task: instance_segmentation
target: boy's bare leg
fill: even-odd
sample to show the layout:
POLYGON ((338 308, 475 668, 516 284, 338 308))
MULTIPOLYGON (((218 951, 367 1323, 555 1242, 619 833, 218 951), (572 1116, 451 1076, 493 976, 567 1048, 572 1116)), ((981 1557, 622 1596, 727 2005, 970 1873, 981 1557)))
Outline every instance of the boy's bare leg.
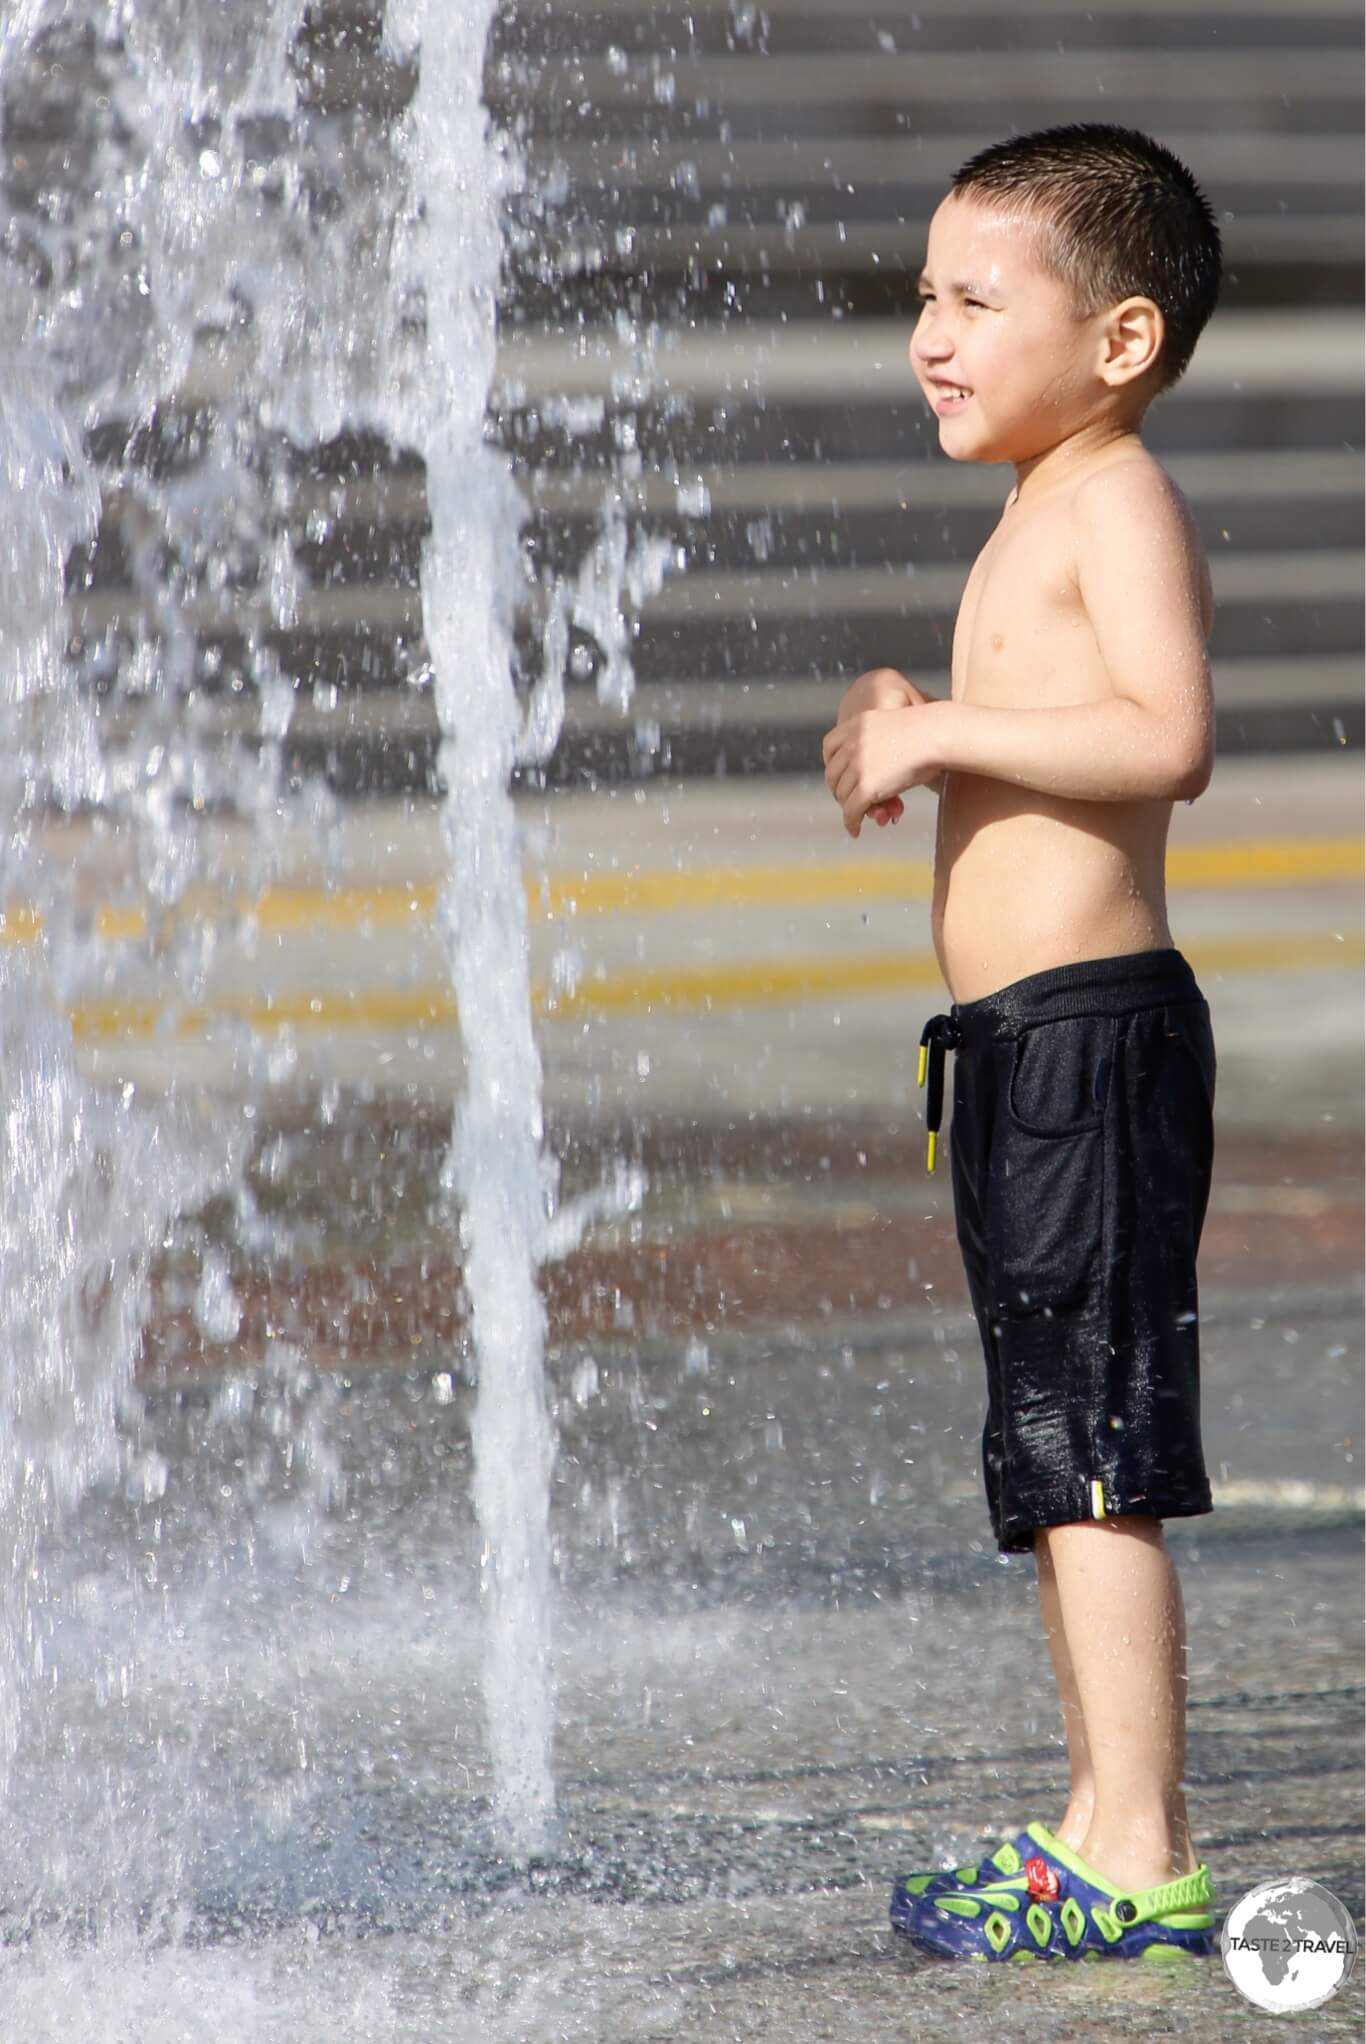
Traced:
POLYGON ((1073 1849, 1118 1887, 1137 1892, 1195 1869, 1182 1783, 1185 1758, 1185 1620, 1179 1581, 1157 1519, 1129 1516, 1039 1529, 1035 1547, 1048 1553, 1082 1716, 1094 1783, 1094 1805, 1085 1836, 1073 1849))
POLYGON ((1062 1820, 1050 1827, 1058 1838, 1080 1853, 1091 1821, 1094 1802, 1094 1778, 1085 1722, 1066 1636, 1051 1552, 1040 1532, 1034 1539, 1040 1609, 1060 1702, 1069 1763, 1070 1783, 1069 1800, 1062 1820))

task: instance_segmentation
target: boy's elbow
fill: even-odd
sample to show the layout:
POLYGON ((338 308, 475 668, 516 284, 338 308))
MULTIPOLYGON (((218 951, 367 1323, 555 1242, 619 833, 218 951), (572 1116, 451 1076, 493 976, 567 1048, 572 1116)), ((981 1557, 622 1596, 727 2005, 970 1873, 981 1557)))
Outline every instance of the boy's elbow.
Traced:
POLYGON ((1154 793, 1164 799, 1193 800, 1205 791, 1212 777, 1215 749, 1215 729, 1212 703, 1207 703, 1192 714, 1162 716, 1150 732, 1149 768, 1154 793))
POLYGON ((1214 747, 1212 734, 1195 744, 1182 749, 1171 763, 1171 793, 1176 800, 1192 801, 1205 792, 1211 780, 1214 762, 1214 747))

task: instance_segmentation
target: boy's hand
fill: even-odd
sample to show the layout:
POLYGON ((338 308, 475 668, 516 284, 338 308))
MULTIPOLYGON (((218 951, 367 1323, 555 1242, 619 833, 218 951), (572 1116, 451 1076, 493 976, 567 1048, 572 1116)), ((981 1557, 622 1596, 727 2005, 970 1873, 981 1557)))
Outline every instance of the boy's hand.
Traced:
MULTIPOLYGON (((863 710, 840 720, 823 741, 826 781, 842 810, 846 831, 857 838, 865 816, 895 805, 901 813, 900 795, 905 789, 934 782, 940 770, 928 751, 933 717, 905 714, 908 706, 903 699, 901 707, 863 710)), ((923 707, 930 699, 921 697, 918 707, 923 707)))
MULTIPOLYGON (((837 715, 837 726, 869 710, 902 709, 934 700, 898 671, 888 668, 874 668, 859 676, 844 693, 837 715)), ((906 807, 898 794, 887 799, 872 803, 866 812, 881 828, 899 821, 906 807)))
POLYGON ((867 813, 881 828, 898 821, 904 813, 904 803, 898 795, 887 801, 873 804, 867 813))

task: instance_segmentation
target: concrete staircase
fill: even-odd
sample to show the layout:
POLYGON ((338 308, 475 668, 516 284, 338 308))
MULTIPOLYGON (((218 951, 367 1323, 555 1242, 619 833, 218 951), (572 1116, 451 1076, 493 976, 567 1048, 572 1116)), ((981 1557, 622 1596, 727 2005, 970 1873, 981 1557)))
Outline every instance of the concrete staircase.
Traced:
MULTIPOLYGON (((571 567, 589 545, 604 477, 615 467, 627 517, 671 541, 681 566, 644 609, 634 649, 639 689, 626 721, 595 701, 593 644, 581 645, 553 779, 652 772, 819 771, 819 741, 846 678, 885 660, 942 689, 957 595, 1012 477, 946 462, 904 359, 927 221, 958 161, 1008 131, 1092 117, 1147 126, 1191 162, 1224 225, 1227 296, 1186 377, 1150 414, 1148 439, 1191 499, 1212 562, 1217 606, 1214 647, 1221 747, 1231 750, 1352 747, 1362 742, 1361 11, 1343 0, 1314 0, 1294 11, 1252 0, 1076 6, 926 0, 854 11, 824 0, 572 7, 527 0, 501 17, 487 60, 486 95, 523 141, 531 174, 514 211, 495 423, 527 495, 530 568, 571 567)), ((310 586, 279 651, 299 682, 290 759, 352 793, 423 790, 434 783, 435 734, 428 691, 409 685, 422 666, 419 559, 426 514, 418 459, 354 437, 298 452, 287 517, 310 586)), ((320 0, 297 55, 308 101, 321 115, 385 125, 412 92, 412 72, 384 56, 373 0, 320 0)), ((126 556, 113 503, 75 617, 89 636, 127 616, 126 556)), ((231 740, 254 730, 252 706, 220 685, 197 722, 231 740)), ((241 622, 205 612, 199 630, 227 673, 242 644, 241 622)), ((192 370, 181 405, 210 406, 221 361, 192 370)), ((521 644, 529 660, 538 622, 530 586, 521 644)))

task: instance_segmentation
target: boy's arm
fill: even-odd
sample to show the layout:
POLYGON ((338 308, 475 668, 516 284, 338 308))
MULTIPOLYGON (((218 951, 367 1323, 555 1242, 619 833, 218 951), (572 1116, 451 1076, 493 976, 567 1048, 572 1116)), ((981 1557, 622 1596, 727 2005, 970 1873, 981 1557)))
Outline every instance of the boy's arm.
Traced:
POLYGON ((1207 786, 1213 759, 1213 700, 1206 640, 1203 555, 1187 514, 1173 486, 1161 472, 1136 461, 1100 473, 1078 488, 1073 505, 1079 592, 1116 692, 1108 699, 1076 706, 1032 709, 1000 708, 950 700, 925 704, 918 717, 893 720, 873 714, 849 727, 842 745, 827 748, 827 776, 853 830, 870 802, 945 770, 962 770, 1065 798, 1099 800, 1193 798, 1207 786))
POLYGON ((932 700, 897 670, 882 667, 866 671, 849 686, 841 700, 836 722, 841 722, 868 709, 902 708, 932 700))

